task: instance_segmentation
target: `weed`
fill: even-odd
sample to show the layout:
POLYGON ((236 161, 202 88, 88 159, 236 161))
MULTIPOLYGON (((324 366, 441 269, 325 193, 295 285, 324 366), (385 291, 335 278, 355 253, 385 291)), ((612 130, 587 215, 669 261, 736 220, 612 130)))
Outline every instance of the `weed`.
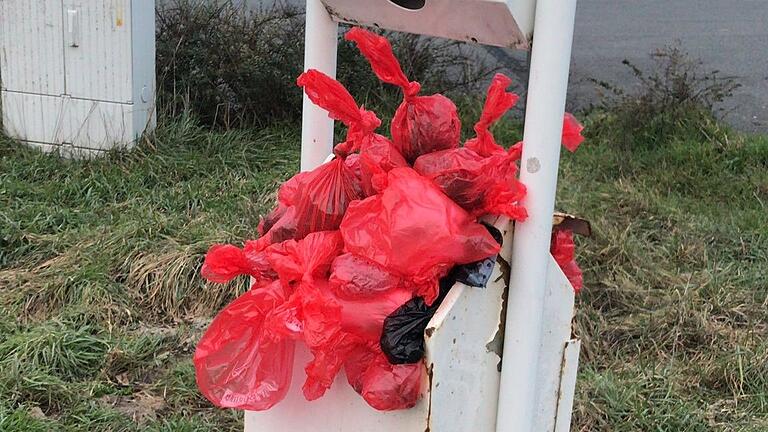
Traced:
POLYGON ((90 377, 101 368, 105 354, 109 347, 108 341, 102 337, 97 329, 89 326, 83 326, 75 328, 69 326, 65 323, 55 322, 34 328, 28 331, 16 333, 0 344, 0 366, 9 368, 15 365, 36 370, 42 370, 67 380, 73 380, 90 377))
MULTIPOLYGON (((580 259, 586 273, 586 289, 577 301, 577 332, 584 340, 574 422, 585 430, 641 431, 646 430, 759 430, 768 416, 764 370, 768 327, 763 307, 768 294, 768 272, 757 262, 768 258, 768 232, 759 220, 765 208, 767 178, 764 167, 768 155, 765 138, 747 138, 732 134, 724 141, 706 140, 696 130, 678 129, 655 148, 635 147, 628 150, 614 145, 614 130, 597 129, 588 143, 573 156, 562 158, 559 207, 591 219, 596 236, 582 243, 580 259)), ((601 113, 595 113, 586 123, 610 121, 601 113)))
POLYGON ((603 104, 603 108, 612 114, 614 122, 604 124, 616 132, 616 143, 624 147, 655 147, 666 142, 676 134, 693 132, 701 134, 703 139, 721 139, 725 132, 715 120, 718 104, 729 98, 740 85, 735 79, 723 75, 717 70, 705 70, 702 61, 693 58, 678 45, 670 45, 651 53, 653 64, 649 71, 644 70, 627 60, 622 61, 631 71, 636 80, 635 91, 628 92, 618 85, 602 81, 595 81, 597 85, 609 93, 603 104))
POLYGON ((39 411, 35 407, 29 408, 25 406, 15 410, 10 410, 6 407, 0 405, 0 430, 7 432, 49 432, 53 426, 52 422, 46 421, 45 416, 39 411))

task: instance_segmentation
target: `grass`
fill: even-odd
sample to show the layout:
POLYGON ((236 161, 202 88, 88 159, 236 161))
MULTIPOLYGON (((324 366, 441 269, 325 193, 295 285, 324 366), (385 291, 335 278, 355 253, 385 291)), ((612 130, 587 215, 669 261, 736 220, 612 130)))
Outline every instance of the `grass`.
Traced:
MULTIPOLYGON (((242 418, 237 412, 214 409, 196 391, 191 357, 197 338, 214 313, 244 289, 243 285, 213 286, 197 277, 202 257, 210 243, 253 237, 258 218, 272 205, 274 189, 297 167, 299 134, 295 125, 278 125, 266 130, 210 132, 183 118, 162 123, 155 139, 130 152, 114 153, 101 160, 71 161, 41 154, 4 138, 0 143, 0 430, 5 431, 240 431, 242 418)), ((586 274, 585 289, 578 299, 577 332, 584 339, 573 429, 587 431, 768 431, 768 230, 765 217, 768 200, 768 137, 738 135, 714 121, 666 135, 663 143, 652 148, 621 145, 626 140, 610 114, 594 113, 587 118, 588 141, 576 154, 563 156, 558 207, 590 219, 596 232, 592 239, 579 239, 579 257, 586 274)), ((501 141, 511 143, 520 137, 519 126, 509 123, 497 130, 501 141)))
POLYGON ((211 243, 253 237, 258 219, 272 204, 275 187, 292 173, 297 160, 298 134, 294 128, 279 126, 269 130, 210 133, 183 118, 159 128, 156 139, 131 152, 110 154, 106 159, 85 161, 64 160, 32 151, 6 139, 0 142, 0 376, 0 430, 179 430, 240 430, 236 413, 215 410, 196 392, 191 357, 197 338, 211 316, 244 289, 243 284, 224 286, 206 285, 198 276, 203 254, 211 243))
POLYGON ((578 331, 585 340, 575 422, 584 430, 733 431, 768 430, 768 316, 765 312, 768 298, 768 228, 764 225, 768 195, 768 138, 740 136, 707 121, 696 131, 687 130, 654 149, 637 149, 629 154, 613 141, 621 135, 593 136, 590 144, 574 156, 564 158, 559 205, 591 219, 596 230, 594 238, 581 242, 581 258, 587 274, 586 290, 579 300, 578 331))

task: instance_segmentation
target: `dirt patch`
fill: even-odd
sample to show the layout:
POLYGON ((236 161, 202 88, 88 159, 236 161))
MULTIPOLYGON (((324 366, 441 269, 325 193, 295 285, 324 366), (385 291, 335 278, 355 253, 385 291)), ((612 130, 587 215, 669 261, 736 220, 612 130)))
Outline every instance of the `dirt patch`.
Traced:
POLYGON ((130 418, 135 422, 140 425, 146 424, 147 422, 157 420, 159 412, 165 409, 167 406, 164 398, 145 392, 139 392, 129 396, 105 395, 99 399, 99 403, 103 406, 111 408, 130 418))

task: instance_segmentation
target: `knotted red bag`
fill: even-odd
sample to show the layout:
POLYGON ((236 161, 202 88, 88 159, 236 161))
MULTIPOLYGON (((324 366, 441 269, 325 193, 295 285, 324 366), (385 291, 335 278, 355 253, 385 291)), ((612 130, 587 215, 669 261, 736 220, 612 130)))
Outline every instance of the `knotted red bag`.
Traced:
POLYGON ((513 146, 508 152, 498 145, 488 128, 508 111, 517 102, 518 96, 505 90, 511 83, 510 78, 498 73, 491 82, 481 117, 474 127, 477 136, 467 141, 463 148, 441 151, 424 155, 415 160, 414 169, 419 173, 432 180, 455 202, 476 218, 488 214, 502 214, 516 220, 524 220, 527 216, 526 210, 520 203, 526 192, 524 185, 517 180, 517 162, 520 156, 521 145, 513 146))
POLYGON ((336 146, 335 151, 337 156, 345 157, 355 151, 360 151, 359 160, 356 161, 359 168, 363 191, 368 196, 376 193, 375 182, 375 177, 383 175, 393 168, 407 166, 406 161, 389 139, 374 132, 382 124, 378 117, 372 112, 358 106, 354 99, 342 85, 332 78, 316 70, 308 70, 299 77, 297 83, 304 88, 309 98, 318 106, 329 112, 329 117, 340 121, 349 128, 345 142, 336 146))
POLYGON ((197 384, 202 394, 214 404, 221 407, 254 410, 266 410, 283 399, 290 387, 294 355, 294 341, 286 339, 274 340, 265 331, 264 322, 269 312, 285 301, 285 294, 279 281, 249 290, 222 310, 212 322, 198 344, 194 356, 197 384))
POLYGON ((358 48, 370 63, 374 72, 382 81, 399 86, 403 91, 404 99, 394 115, 391 126, 391 134, 395 146, 409 163, 413 163, 420 155, 442 150, 455 148, 459 146, 461 124, 455 104, 443 95, 419 96, 420 84, 416 82, 410 82, 403 72, 399 63, 393 53, 392 48, 387 39, 357 27, 346 32, 345 39, 356 43, 358 48))

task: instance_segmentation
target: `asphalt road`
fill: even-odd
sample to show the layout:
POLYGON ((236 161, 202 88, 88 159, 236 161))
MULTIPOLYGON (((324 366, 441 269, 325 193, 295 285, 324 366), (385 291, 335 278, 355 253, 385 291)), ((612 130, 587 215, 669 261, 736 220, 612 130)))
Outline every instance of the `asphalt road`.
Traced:
POLYGON ((577 13, 577 25, 573 56, 572 86, 574 99, 589 99, 593 86, 587 82, 588 78, 608 80, 627 85, 634 83, 628 69, 620 63, 624 58, 641 66, 648 66, 650 61, 649 53, 656 49, 676 42, 693 57, 702 60, 704 70, 717 70, 738 80, 743 85, 724 106, 727 111, 726 119, 742 130, 768 132, 768 0, 580 0, 577 13))
MULTIPOLYGON (((631 87, 636 82, 622 60, 627 59, 641 67, 651 66, 650 52, 676 42, 693 57, 703 60, 703 70, 717 70, 738 80, 743 85, 724 106, 727 120, 742 130, 768 132, 768 0, 579 0, 569 102, 573 106, 583 106, 596 102, 597 94, 590 78, 613 82, 625 87, 631 87)), ((494 50, 495 56, 524 78, 524 54, 494 50)), ((250 4, 270 3, 275 0, 243 0, 250 4)), ((291 4, 302 5, 303 0, 287 0, 291 4)))

